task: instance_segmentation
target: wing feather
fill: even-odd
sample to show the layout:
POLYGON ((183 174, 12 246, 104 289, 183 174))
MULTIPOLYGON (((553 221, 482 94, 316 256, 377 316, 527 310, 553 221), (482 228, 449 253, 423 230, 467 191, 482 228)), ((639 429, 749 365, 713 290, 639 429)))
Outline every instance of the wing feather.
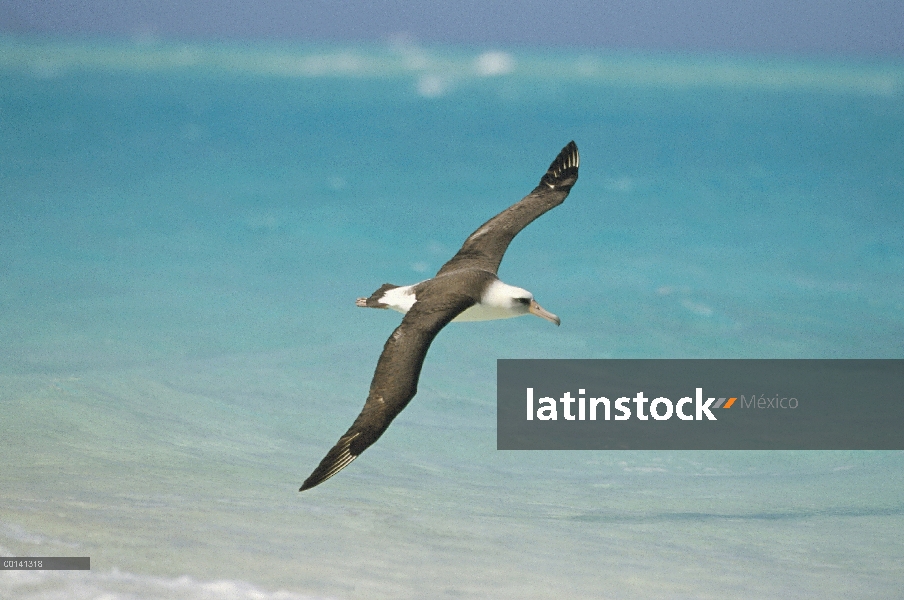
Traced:
POLYGON ((580 159, 576 144, 572 141, 561 150, 536 188, 520 201, 489 220, 469 236, 457 254, 440 269, 438 275, 466 268, 475 268, 496 273, 504 254, 513 238, 529 224, 544 213, 561 204, 566 198, 577 179, 580 159))
POLYGON ((387 341, 378 362, 365 405, 353 424, 305 481, 299 491, 307 490, 327 480, 349 464, 384 433, 392 421, 407 405, 416 394, 418 381, 424 359, 431 343, 440 330, 459 314, 475 303, 476 299, 466 294, 446 291, 457 287, 431 285, 436 279, 424 282, 424 286, 416 290, 417 300, 387 341))

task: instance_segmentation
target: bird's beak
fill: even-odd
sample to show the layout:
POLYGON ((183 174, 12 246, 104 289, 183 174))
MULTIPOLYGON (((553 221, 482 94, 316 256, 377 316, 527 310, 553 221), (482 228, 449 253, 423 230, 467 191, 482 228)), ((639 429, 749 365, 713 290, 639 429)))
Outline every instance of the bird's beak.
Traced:
POLYGON ((529 311, 532 314, 538 316, 547 320, 559 326, 561 321, 560 322, 560 318, 542 308, 535 300, 531 300, 529 311))

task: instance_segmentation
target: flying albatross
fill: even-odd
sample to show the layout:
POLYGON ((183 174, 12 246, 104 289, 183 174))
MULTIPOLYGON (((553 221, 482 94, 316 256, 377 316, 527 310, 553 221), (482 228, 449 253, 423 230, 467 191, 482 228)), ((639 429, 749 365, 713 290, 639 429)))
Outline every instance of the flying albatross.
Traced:
POLYGON ((365 405, 353 424, 304 482, 299 492, 315 487, 342 470, 377 440, 416 394, 419 375, 430 344, 442 328, 452 321, 494 320, 533 314, 559 325, 560 319, 540 306, 527 290, 505 284, 497 278, 497 270, 507 248, 514 237, 531 222, 564 201, 578 177, 579 153, 573 141, 564 147, 534 190, 520 201, 489 220, 468 237, 456 255, 444 265, 433 278, 410 286, 383 285, 368 298, 359 298, 355 303, 360 307, 392 309, 405 314, 401 323, 390 336, 378 361, 365 405))

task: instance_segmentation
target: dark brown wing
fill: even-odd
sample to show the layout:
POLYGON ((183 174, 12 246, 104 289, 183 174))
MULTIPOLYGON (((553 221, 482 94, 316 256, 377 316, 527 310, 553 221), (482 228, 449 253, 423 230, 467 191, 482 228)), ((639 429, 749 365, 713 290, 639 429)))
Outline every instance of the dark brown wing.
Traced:
MULTIPOLYGON (((425 281, 416 291, 416 302, 387 341, 378 362, 365 405, 351 427, 341 438, 302 485, 300 491, 311 488, 330 478, 350 463, 381 436, 393 420, 407 405, 416 393, 419 376, 428 349, 438 332, 455 317, 475 303, 476 299, 466 294, 441 290, 460 289, 472 289, 467 287, 431 285, 436 279, 425 281)), ((476 276, 465 273, 462 278, 476 276)))
POLYGON ((458 253, 441 268, 437 276, 464 268, 474 268, 496 273, 503 256, 513 238, 525 227, 541 215, 562 203, 578 178, 579 156, 577 147, 573 141, 566 145, 552 163, 538 186, 529 195, 488 221, 469 236, 458 253))

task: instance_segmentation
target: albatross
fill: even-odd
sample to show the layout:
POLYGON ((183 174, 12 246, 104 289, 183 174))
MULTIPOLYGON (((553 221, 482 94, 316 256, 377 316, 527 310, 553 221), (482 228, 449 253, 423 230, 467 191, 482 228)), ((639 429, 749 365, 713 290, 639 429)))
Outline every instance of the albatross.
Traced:
POLYGON ((422 366, 430 345, 440 330, 452 321, 473 321, 502 319, 532 314, 559 325, 561 319, 540 306, 529 291, 503 283, 497 276, 498 267, 512 239, 531 222, 564 201, 578 177, 579 155, 577 147, 573 141, 564 147, 531 193, 482 225, 467 238, 459 251, 430 279, 408 286, 384 284, 368 298, 357 298, 356 305, 360 307, 397 310, 405 315, 386 343, 377 364, 365 405, 352 425, 304 482, 299 491, 310 489, 326 481, 348 465, 379 438, 415 395, 422 366))

